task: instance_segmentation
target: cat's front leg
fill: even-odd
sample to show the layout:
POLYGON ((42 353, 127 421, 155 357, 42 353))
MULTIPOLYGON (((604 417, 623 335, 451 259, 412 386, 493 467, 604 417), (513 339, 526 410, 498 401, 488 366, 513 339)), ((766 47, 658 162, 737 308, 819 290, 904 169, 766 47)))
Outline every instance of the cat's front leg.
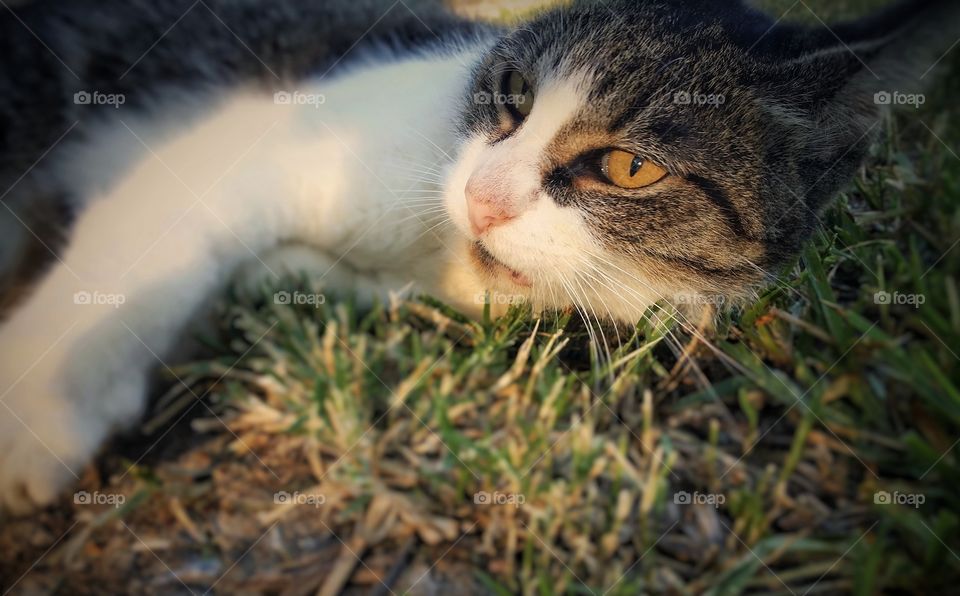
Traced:
POLYGON ((204 310, 238 264, 268 250, 282 233, 280 221, 287 207, 272 195, 258 194, 257 188, 226 188, 202 198, 157 186, 155 191, 124 185, 94 204, 80 217, 63 258, 0 329, 0 508, 21 512, 52 501, 79 476, 108 434, 137 423, 144 407, 149 375, 183 360, 182 338, 190 335, 190 321, 204 310))

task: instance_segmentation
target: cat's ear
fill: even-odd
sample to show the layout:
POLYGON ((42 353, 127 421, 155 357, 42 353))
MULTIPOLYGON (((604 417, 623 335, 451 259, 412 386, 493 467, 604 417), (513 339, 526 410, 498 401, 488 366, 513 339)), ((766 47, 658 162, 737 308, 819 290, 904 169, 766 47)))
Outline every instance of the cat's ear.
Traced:
POLYGON ((915 109, 925 101, 924 90, 951 60, 947 55, 960 39, 960 0, 916 0, 902 3, 864 20, 802 32, 804 42, 794 45, 798 50, 778 65, 775 80, 778 107, 793 120, 795 140, 809 171, 804 173, 816 180, 806 195, 812 206, 820 206, 850 176, 862 160, 880 128, 880 114, 892 107, 915 109))

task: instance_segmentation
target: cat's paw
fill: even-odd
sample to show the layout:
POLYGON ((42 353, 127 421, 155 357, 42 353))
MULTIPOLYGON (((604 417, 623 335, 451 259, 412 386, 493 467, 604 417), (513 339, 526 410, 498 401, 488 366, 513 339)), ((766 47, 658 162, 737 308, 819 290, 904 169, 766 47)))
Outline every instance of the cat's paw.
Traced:
POLYGON ((76 481, 104 435, 102 425, 79 412, 67 399, 44 392, 33 393, 29 388, 17 386, 15 396, 6 396, 0 408, 0 508, 19 514, 25 513, 55 501, 69 485, 76 481))
POLYGON ((119 372, 112 372, 101 352, 88 345, 85 352, 53 350, 32 365, 15 351, 0 348, 0 357, 7 356, 0 366, 0 385, 6 388, 0 399, 0 509, 22 513, 53 503, 68 487, 79 479, 84 469, 111 431, 138 421, 146 390, 146 375, 131 367, 119 372))
POLYGON ((147 372, 144 366, 136 366, 139 353, 129 332, 103 322, 82 332, 78 323, 62 328, 43 324, 43 317, 30 311, 28 306, 10 324, 0 330, 0 509, 22 513, 53 503, 79 478, 109 434, 139 420, 146 394, 147 372))

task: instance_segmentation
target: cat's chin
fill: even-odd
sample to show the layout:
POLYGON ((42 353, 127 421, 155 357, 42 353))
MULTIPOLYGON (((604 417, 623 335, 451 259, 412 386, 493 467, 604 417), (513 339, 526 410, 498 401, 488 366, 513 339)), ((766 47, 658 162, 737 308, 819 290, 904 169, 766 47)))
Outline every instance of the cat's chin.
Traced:
POLYGON ((498 284, 506 283, 523 288, 529 288, 533 285, 530 279, 522 273, 510 267, 491 254, 479 239, 470 245, 470 255, 474 263, 488 281, 498 284))

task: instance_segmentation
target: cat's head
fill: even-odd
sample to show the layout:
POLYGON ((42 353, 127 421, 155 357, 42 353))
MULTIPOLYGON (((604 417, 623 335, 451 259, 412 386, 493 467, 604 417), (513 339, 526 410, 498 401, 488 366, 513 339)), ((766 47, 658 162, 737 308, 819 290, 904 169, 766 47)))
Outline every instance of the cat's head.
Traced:
POLYGON ((920 52, 918 38, 930 39, 931 9, 912 20, 904 14, 885 15, 865 25, 812 29, 777 26, 768 18, 741 7, 709 2, 632 2, 627 0, 579 4, 548 13, 503 36, 477 65, 462 110, 462 146, 446 182, 446 208, 457 227, 469 240, 469 259, 494 291, 526 295, 547 306, 579 305, 602 317, 634 321, 654 302, 718 304, 744 297, 794 255, 809 236, 826 201, 849 181, 878 131, 884 92, 908 92, 904 80, 920 77, 930 51, 920 52))

